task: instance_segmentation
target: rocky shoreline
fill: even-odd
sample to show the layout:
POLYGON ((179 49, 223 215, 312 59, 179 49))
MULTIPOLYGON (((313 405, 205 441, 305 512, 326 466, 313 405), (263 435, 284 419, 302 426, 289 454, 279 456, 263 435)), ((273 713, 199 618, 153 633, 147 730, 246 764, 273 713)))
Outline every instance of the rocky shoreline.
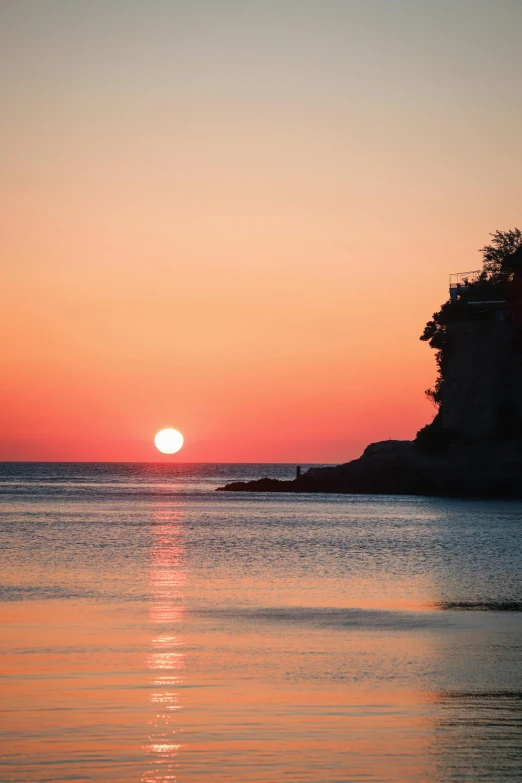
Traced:
POLYGON ((430 454, 422 451, 414 441, 390 441, 371 443, 360 458, 334 467, 312 468, 293 480, 280 480, 267 477, 247 482, 234 482, 218 488, 218 491, 239 492, 271 492, 363 494, 400 494, 455 497, 481 497, 522 498, 522 445, 519 441, 473 442, 451 446, 442 453, 430 454))

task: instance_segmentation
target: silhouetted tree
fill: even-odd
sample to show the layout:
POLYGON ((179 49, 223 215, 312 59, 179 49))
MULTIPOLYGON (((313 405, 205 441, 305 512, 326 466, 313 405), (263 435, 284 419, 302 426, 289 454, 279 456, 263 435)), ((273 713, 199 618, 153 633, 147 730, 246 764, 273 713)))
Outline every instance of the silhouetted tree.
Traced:
POLYGON ((497 231, 490 235, 492 238, 491 244, 483 246, 480 251, 483 257, 483 268, 488 278, 493 280, 508 279, 514 270, 510 265, 510 258, 522 245, 522 231, 515 227, 513 230, 505 231, 497 231))

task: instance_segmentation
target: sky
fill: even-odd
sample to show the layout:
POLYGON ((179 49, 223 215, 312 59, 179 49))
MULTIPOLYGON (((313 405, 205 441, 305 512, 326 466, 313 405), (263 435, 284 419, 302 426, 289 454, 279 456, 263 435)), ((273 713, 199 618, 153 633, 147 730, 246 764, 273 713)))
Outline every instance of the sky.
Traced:
POLYGON ((478 268, 489 232, 522 226, 521 0, 52 0, 0 0, 1 187, 0 386, 0 460, 271 462, 336 463, 357 457, 371 441, 409 438, 436 413, 424 393, 436 377, 433 351, 418 339, 428 318, 447 297, 448 273, 478 268), (152 443, 156 431, 169 425, 183 432, 186 444, 178 455, 162 458, 152 443))

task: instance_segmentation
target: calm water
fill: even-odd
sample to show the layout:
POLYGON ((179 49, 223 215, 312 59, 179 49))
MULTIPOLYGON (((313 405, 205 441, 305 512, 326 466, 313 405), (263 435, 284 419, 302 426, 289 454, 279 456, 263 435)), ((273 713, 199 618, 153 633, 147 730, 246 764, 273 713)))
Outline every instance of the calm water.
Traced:
POLYGON ((522 781, 522 503, 480 502, 404 497, 215 494, 212 489, 226 481, 270 475, 292 477, 294 466, 218 465, 0 465, 0 609, 3 628, 0 641, 0 780, 6 783, 39 781, 206 782, 463 781, 522 781))

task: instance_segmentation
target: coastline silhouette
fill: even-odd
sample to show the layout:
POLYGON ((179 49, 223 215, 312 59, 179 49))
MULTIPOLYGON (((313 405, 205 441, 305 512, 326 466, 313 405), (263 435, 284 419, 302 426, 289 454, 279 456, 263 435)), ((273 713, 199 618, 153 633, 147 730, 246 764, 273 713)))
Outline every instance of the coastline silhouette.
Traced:
POLYGON ((302 474, 298 467, 295 480, 283 481, 267 477, 248 482, 233 482, 217 489, 222 491, 398 494, 429 495, 455 497, 522 497, 522 232, 516 228, 509 231, 495 231, 490 244, 482 248, 483 268, 470 273, 456 273, 450 276, 449 298, 427 324, 420 339, 427 342, 435 350, 438 373, 434 387, 425 392, 438 409, 433 421, 421 429, 413 441, 388 440, 370 444, 359 458, 334 467, 312 468, 302 474))

